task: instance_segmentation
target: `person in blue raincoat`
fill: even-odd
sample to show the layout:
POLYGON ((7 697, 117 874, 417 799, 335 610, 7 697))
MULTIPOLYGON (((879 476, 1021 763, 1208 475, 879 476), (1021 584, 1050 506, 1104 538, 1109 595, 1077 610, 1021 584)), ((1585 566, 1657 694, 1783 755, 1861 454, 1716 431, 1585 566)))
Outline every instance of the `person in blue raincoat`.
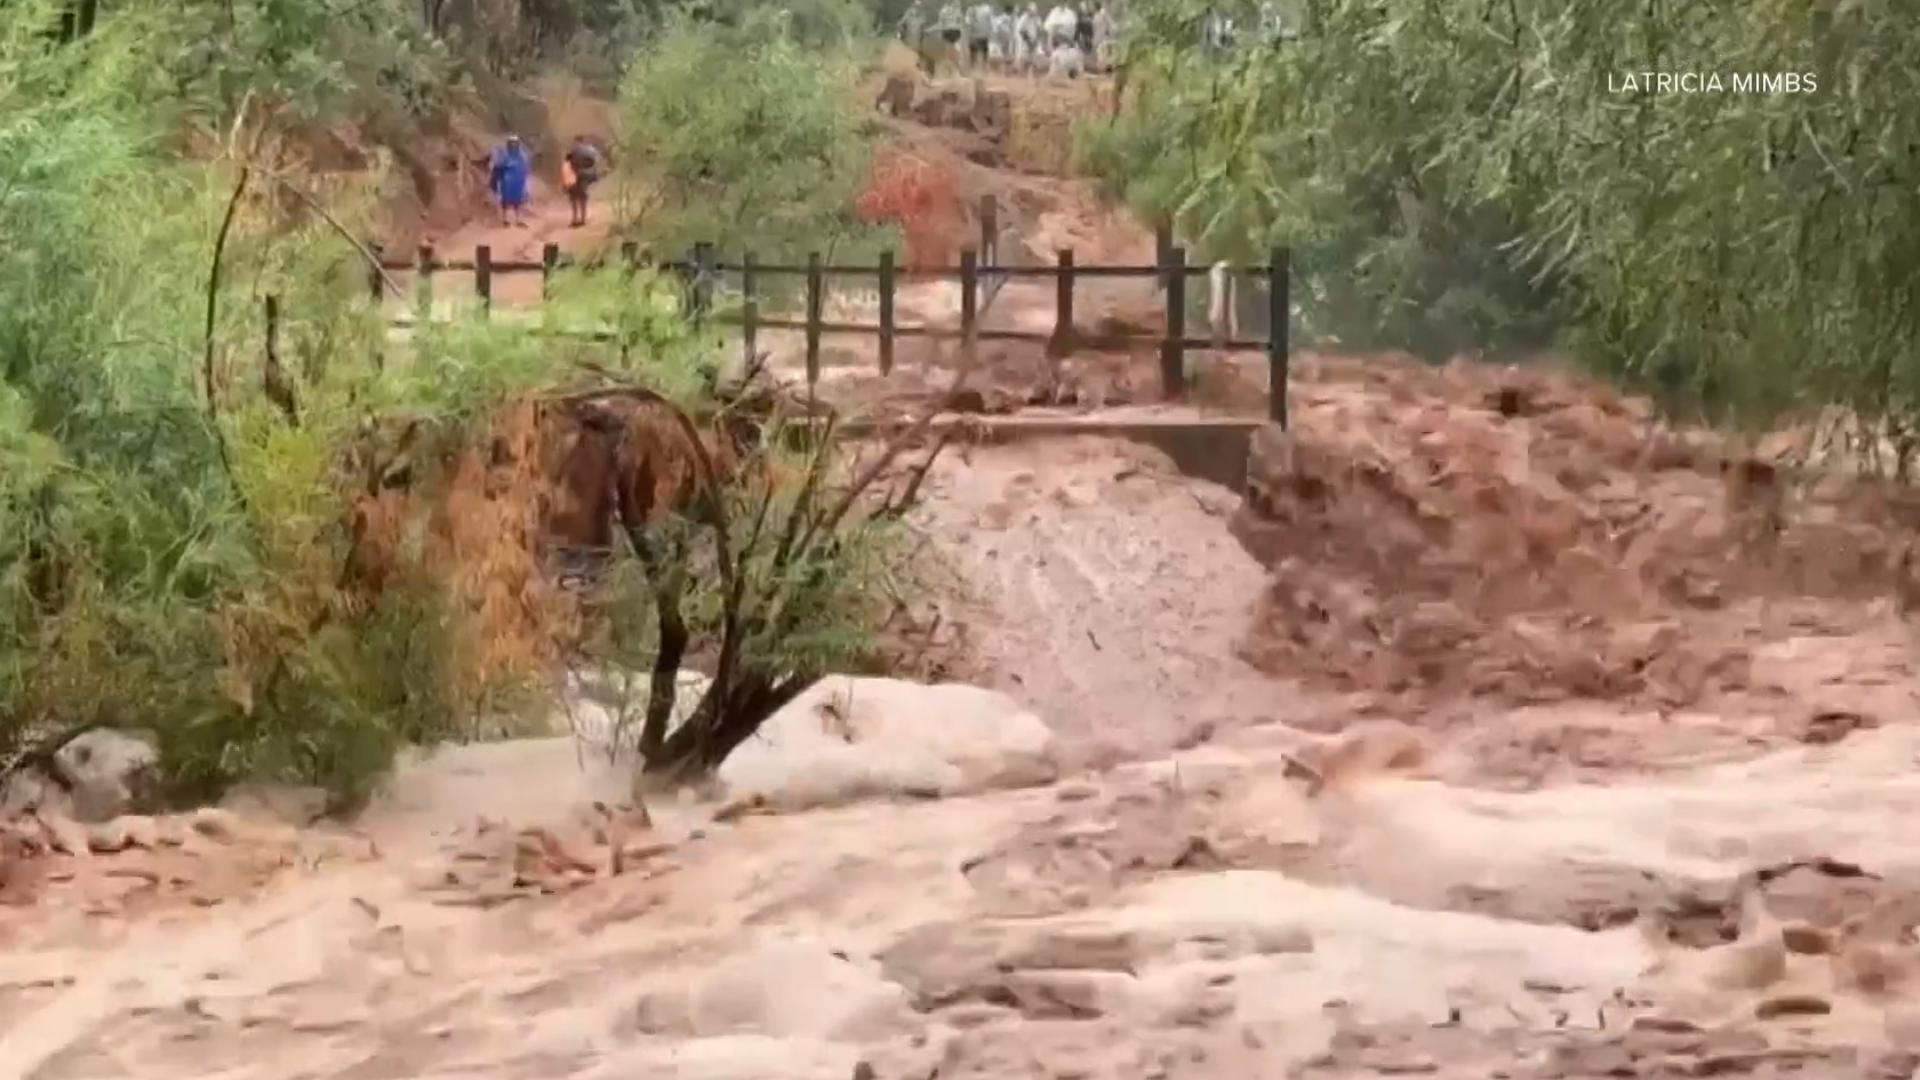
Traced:
POLYGON ((489 186, 499 203, 503 225, 515 225, 523 228, 527 227, 526 210, 529 194, 531 170, 530 156, 517 135, 509 135, 504 146, 495 153, 491 164, 489 186))

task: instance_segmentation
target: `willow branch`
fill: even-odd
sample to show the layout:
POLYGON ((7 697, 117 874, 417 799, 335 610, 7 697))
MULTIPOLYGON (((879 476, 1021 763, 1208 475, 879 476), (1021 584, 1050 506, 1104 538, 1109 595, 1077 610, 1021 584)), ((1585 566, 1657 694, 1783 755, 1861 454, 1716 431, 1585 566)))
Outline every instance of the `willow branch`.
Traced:
POLYGON ((298 186, 281 177, 274 176, 275 182, 318 216, 353 247, 379 276, 388 290, 397 295, 402 292, 400 285, 388 274, 377 256, 321 204, 298 186))
POLYGON ((238 495, 240 490, 229 447, 220 420, 215 364, 215 332, 218 309, 218 296, 225 248, 241 201, 251 180, 252 171, 250 166, 243 165, 227 205, 214 245, 207 281, 202 365, 208 421, 212 429, 222 467, 238 495))

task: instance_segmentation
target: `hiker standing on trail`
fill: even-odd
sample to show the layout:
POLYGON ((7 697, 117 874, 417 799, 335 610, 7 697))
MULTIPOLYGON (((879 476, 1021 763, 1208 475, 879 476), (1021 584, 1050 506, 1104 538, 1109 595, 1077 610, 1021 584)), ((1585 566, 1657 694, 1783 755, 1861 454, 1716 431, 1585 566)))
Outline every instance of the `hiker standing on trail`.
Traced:
POLYGON ((995 17, 994 9, 987 0, 982 0, 970 12, 968 43, 968 68, 976 71, 985 67, 990 56, 990 45, 995 17))
POLYGON ((1065 45, 1070 45, 1077 28, 1077 18, 1071 8, 1064 3, 1058 3, 1049 13, 1045 21, 1048 52, 1052 53, 1065 45))
POLYGON ((1034 4, 1029 3, 1022 11, 1015 24, 1016 47, 1015 70, 1023 74, 1030 74, 1038 70, 1043 56, 1042 41, 1042 23, 1034 4))
POLYGON ((531 167, 529 155, 517 135, 509 134, 503 147, 494 154, 490 169, 489 189, 499 201, 503 225, 513 225, 523 228, 527 227, 526 216, 531 167))
POLYGON ((996 69, 1004 71, 1010 69, 1015 53, 1015 41, 1014 18, 1011 6, 1009 4, 994 16, 989 57, 992 64, 996 69))
POLYGON ((929 24, 926 12, 916 5, 907 9, 901 20, 902 39, 914 52, 918 68, 930 78, 937 74, 937 49, 929 42, 929 36, 935 33, 936 28, 929 24))
POLYGON ((1223 51, 1231 50, 1236 43, 1237 31, 1234 19, 1228 15, 1215 12, 1210 14, 1205 24, 1207 44, 1215 49, 1223 51))
POLYGON ((572 211, 572 227, 581 227, 587 223, 589 189, 599 178, 600 156, 596 148, 583 136, 577 136, 563 159, 562 168, 563 187, 567 193, 572 211))
POLYGON ((940 9, 938 21, 939 35, 956 67, 960 60, 960 45, 964 31, 962 24, 963 18, 962 12, 956 4, 948 3, 940 9))

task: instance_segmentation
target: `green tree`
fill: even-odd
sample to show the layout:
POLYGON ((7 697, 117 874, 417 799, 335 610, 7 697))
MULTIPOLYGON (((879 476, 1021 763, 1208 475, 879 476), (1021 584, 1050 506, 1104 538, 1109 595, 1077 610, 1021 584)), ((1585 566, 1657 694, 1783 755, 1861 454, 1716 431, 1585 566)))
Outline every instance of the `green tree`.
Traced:
MULTIPOLYGON (((341 106, 298 73, 352 70, 326 43, 309 57, 245 51, 179 86, 177 11, 140 2, 114 7, 85 40, 50 49, 58 0, 29 0, 0 25, 0 223, 10 254, 0 265, 0 778, 79 729, 104 724, 152 729, 176 793, 203 796, 244 775, 323 783, 345 801, 365 796, 400 746, 492 731, 512 722, 521 686, 473 660, 479 620, 448 567, 432 558, 433 514, 458 451, 495 448, 495 418, 509 405, 565 408, 583 392, 646 387, 712 418, 711 348, 678 318, 674 289, 615 271, 562 276, 540 326, 476 320, 418 330, 403 347, 390 343, 383 311, 365 300, 365 266, 349 236, 366 231, 368 202, 348 187, 321 188, 276 148, 301 123, 341 106), (357 563, 369 553, 355 523, 366 498, 404 492, 378 584, 357 563), (551 332, 585 325, 611 340, 556 339, 551 332), (279 298, 278 335, 263 332, 266 298, 279 298)), ((768 623, 735 622, 727 684, 748 695, 764 676, 783 688, 821 662, 810 598, 839 597, 859 579, 851 563, 806 549, 792 576, 752 575, 746 610, 773 612, 768 623)), ((752 495, 721 484, 712 506, 752 495)), ((734 565, 751 576, 756 565, 743 546, 734 565)))
POLYGON ((629 234, 657 251, 679 253, 702 240, 736 251, 750 250, 765 260, 799 260, 810 250, 842 253, 871 243, 882 234, 854 217, 852 200, 869 176, 874 138, 856 96, 856 68, 847 56, 808 49, 781 29, 778 13, 763 11, 736 28, 679 19, 637 58, 621 91, 620 141, 631 163, 622 179, 621 210, 629 234))
POLYGON ((1083 135, 1087 163, 1135 204, 1177 216, 1186 230, 1232 256, 1238 241, 1292 244, 1302 259, 1308 328, 1371 344, 1475 341, 1530 340, 1558 324, 1594 365, 1720 417, 1758 420, 1803 403, 1839 402, 1907 426, 1915 410, 1916 264, 1920 42, 1887 5, 1771 0, 1750 4, 1650 5, 1622 0, 1436 4, 1420 0, 1305 0, 1296 41, 1253 41, 1223 55, 1197 47, 1199 2, 1158 0, 1137 7, 1129 47, 1132 105, 1115 124, 1083 135), (1648 70, 1717 73, 1728 83, 1719 93, 1620 93, 1622 75, 1648 70), (1810 74, 1813 92, 1740 92, 1735 74, 1810 74))

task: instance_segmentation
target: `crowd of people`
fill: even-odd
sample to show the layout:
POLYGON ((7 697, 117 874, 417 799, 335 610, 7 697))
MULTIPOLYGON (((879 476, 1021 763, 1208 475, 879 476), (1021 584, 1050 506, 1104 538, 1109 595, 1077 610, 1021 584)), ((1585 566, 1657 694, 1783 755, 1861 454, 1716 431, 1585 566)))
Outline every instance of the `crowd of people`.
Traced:
POLYGON ((929 37, 943 44, 958 66, 967 70, 989 70, 1015 74, 1046 74, 1070 77, 1112 70, 1120 20, 1104 0, 1079 0, 1075 6, 1060 0, 1045 15, 1031 2, 1017 12, 1011 4, 994 5, 984 1, 967 10, 951 1, 940 8, 930 24, 918 6, 909 8, 900 24, 901 39, 921 49, 929 37))
MULTIPOLYGON (((1104 73, 1113 70, 1121 29, 1121 13, 1106 0, 1058 0, 1044 15, 1033 1, 1017 11, 1012 4, 982 1, 969 9, 949 0, 931 15, 917 4, 908 8, 899 25, 900 38, 926 55, 945 54, 957 69, 1076 77, 1084 73, 1104 73)), ((1201 45, 1216 50, 1232 50, 1242 41, 1242 30, 1233 16, 1217 9, 1200 22, 1201 45)), ((1269 44, 1294 37, 1273 0, 1258 5, 1258 40, 1269 44)))
MULTIPOLYGON (((1201 22, 1201 39, 1204 46, 1224 51, 1233 49, 1241 41, 1241 31, 1236 19, 1228 13, 1214 11, 1201 22)), ((1269 0, 1258 5, 1258 28, 1259 40, 1266 44, 1293 39, 1295 35, 1277 5, 1269 0)))

